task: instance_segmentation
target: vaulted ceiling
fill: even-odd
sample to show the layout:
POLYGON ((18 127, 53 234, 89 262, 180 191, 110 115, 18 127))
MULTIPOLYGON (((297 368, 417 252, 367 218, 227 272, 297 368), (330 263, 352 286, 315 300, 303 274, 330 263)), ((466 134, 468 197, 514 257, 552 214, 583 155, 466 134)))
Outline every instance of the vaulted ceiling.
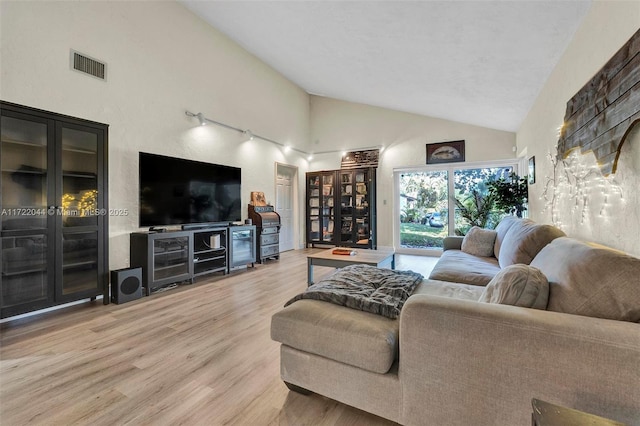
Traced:
POLYGON ((232 1, 180 0, 186 7, 309 93, 324 96, 509 131, 518 129, 590 6, 590 1, 340 1, 232 1))

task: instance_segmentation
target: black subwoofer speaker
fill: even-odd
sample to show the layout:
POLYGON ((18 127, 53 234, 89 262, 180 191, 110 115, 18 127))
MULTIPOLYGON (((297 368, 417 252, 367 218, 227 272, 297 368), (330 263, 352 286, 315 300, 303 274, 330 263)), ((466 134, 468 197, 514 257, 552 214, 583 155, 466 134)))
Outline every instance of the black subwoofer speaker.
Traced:
POLYGON ((142 297, 142 268, 139 267, 135 268, 129 268, 111 271, 111 300, 117 304, 125 303, 142 297))

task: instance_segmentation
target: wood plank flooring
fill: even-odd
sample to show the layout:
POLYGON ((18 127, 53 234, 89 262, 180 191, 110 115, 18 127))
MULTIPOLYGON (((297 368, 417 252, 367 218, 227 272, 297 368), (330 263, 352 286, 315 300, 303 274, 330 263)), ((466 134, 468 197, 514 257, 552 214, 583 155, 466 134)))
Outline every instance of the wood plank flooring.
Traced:
MULTIPOLYGON (((1 324, 0 346, 0 425, 379 425, 390 425, 394 423, 318 395, 304 396, 287 390, 279 376, 279 344, 270 340, 270 317, 283 306, 284 302, 306 288, 306 255, 320 250, 307 249, 282 253, 281 259, 223 277, 219 275, 121 305, 92 302, 1 324)), ((413 269, 427 276, 434 262, 433 258, 399 255, 397 261, 397 269, 413 269)), ((315 267, 316 277, 329 273, 332 269, 315 267)))

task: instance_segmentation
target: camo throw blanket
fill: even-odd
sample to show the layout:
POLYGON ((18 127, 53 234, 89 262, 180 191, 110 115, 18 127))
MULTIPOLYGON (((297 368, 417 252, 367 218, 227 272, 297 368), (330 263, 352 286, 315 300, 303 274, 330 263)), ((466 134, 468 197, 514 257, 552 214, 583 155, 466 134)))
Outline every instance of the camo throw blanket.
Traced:
POLYGON ((332 303, 363 311, 381 315, 391 319, 398 319, 402 307, 415 288, 424 279, 421 274, 411 271, 397 271, 386 269, 382 269, 366 265, 350 265, 339 270, 326 279, 312 285, 304 292, 299 294, 288 301, 285 307, 301 299, 313 299, 332 303))

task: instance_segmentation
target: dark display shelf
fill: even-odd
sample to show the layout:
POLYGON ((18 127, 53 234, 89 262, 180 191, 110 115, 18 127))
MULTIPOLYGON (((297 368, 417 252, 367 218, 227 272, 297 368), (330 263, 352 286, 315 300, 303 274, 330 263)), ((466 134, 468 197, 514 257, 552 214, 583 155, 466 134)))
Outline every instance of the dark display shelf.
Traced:
POLYGON ((55 214, 61 212, 78 212, 81 206, 90 211, 107 211, 107 153, 108 125, 0 101, 0 157, 2 164, 0 206, 3 212, 0 225, 2 273, 0 277, 0 312, 2 318, 13 316, 81 299, 94 299, 102 294, 104 304, 109 303, 108 268, 108 217, 95 215, 90 217, 55 214))
POLYGON ((320 246, 340 246, 370 248, 376 248, 376 168, 371 168, 310 172, 306 174, 307 184, 307 213, 306 217, 307 233, 307 245, 311 247, 320 246))

